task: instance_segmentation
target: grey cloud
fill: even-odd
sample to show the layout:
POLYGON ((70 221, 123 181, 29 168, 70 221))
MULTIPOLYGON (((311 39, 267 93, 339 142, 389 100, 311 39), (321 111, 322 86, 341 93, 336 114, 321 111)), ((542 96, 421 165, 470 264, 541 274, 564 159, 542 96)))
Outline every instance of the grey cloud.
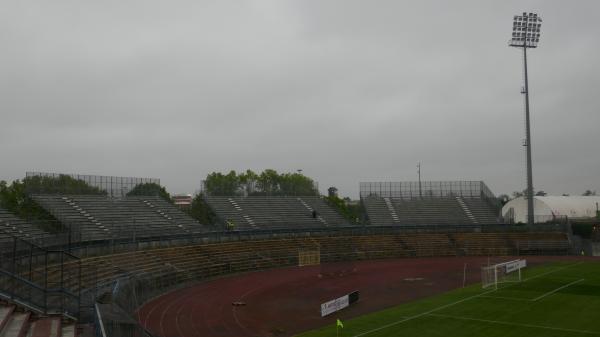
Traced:
POLYGON ((600 6, 593 0, 570 3, 562 1, 288 1, 57 1, 6 1, 0 15, 0 41, 7 51, 0 55, 0 179, 20 179, 28 169, 96 174, 160 177, 172 192, 193 192, 206 174, 215 170, 274 169, 285 171, 302 170, 319 181, 322 190, 333 184, 344 194, 356 197, 359 180, 415 180, 417 162, 423 162, 424 179, 484 179, 496 193, 507 193, 524 187, 523 104, 519 91, 522 73, 520 51, 506 47, 513 14, 534 9, 544 17, 542 43, 530 56, 535 187, 551 193, 580 193, 587 188, 600 190, 596 175, 600 168, 595 141, 600 118, 597 112, 599 26, 595 16, 600 6))

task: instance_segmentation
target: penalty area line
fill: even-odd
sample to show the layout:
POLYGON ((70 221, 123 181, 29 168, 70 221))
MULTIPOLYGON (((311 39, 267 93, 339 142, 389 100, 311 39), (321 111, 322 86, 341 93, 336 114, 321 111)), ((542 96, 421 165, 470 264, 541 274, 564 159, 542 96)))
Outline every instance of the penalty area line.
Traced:
POLYGON ((544 273, 532 276, 533 277, 523 279, 523 283, 524 282, 534 279, 550 274, 561 271, 565 269, 573 267, 579 265, 583 263, 583 261, 575 263, 574 263, 560 268, 554 269, 544 273))
MULTIPOLYGON (((364 336, 370 334, 374 332, 380 331, 399 324, 415 319, 425 316, 429 315, 435 312, 464 302, 475 298, 482 297, 486 295, 497 291, 506 288, 513 286, 515 284, 511 284, 507 286, 483 292, 478 294, 467 297, 462 299, 430 310, 422 313, 395 321, 371 330, 366 331, 352 336, 353 337, 359 337, 364 336)), ((566 269, 583 263, 584 262, 579 262, 560 268, 556 269, 540 274, 534 276, 523 280, 525 282, 534 279, 566 269)))
POLYGON ((555 289, 544 294, 533 299, 532 300, 533 302, 537 301, 541 299, 557 292, 574 284, 584 281, 584 279, 579 279, 581 280, 574 281, 570 283, 555 289))
POLYGON ((593 331, 587 330, 580 330, 574 329, 545 326, 541 325, 510 322, 493 320, 474 318, 458 316, 439 314, 432 314, 427 315, 434 317, 446 318, 480 322, 503 325, 519 327, 535 328, 542 329, 559 331, 570 332, 595 335, 600 335, 600 332, 593 331))
POLYGON ((464 302, 475 298, 480 297, 493 292, 497 290, 494 289, 464 298, 460 300, 447 304, 443 305, 422 313, 416 315, 401 319, 397 321, 381 326, 377 328, 366 331, 355 335, 352 337, 358 337, 367 335, 378 331, 383 330, 396 325, 412 320, 428 315, 432 313, 464 302))

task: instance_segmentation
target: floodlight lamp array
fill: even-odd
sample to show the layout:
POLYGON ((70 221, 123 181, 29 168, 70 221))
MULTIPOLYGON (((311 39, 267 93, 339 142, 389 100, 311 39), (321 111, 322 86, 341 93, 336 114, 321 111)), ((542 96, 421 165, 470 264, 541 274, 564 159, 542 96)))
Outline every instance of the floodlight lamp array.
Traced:
POLYGON ((527 13, 525 12, 521 15, 514 15, 512 37, 509 43, 510 46, 532 48, 536 48, 540 38, 540 32, 542 19, 535 13, 527 13))

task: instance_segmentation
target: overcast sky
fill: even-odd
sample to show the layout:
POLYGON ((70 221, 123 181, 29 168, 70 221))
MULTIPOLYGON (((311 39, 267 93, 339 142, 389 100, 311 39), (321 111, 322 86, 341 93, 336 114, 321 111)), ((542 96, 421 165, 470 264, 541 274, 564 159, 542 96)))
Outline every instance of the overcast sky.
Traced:
POLYGON ((208 172, 268 168, 292 172, 299 170, 318 181, 322 191, 336 185, 343 196, 357 197, 359 181, 416 181, 416 164, 421 161, 423 180, 484 180, 496 194, 525 189, 524 118, 522 94, 522 53, 507 46, 514 14, 534 10, 543 18, 541 43, 529 53, 534 187, 553 194, 581 194, 585 189, 600 190, 599 112, 600 86, 600 1, 481 1, 435 1, 275 0, 235 1, 67 0, 45 1, 2 0, 0 10, 0 180, 22 179, 27 171, 40 171, 159 178, 171 193, 193 193, 208 172))

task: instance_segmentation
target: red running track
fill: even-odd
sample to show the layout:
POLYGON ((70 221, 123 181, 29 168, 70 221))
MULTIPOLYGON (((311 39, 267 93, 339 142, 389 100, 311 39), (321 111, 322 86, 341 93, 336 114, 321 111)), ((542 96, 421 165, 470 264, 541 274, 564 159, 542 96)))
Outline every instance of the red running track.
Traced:
MULTIPOLYGON (((336 318, 346 319, 454 289, 463 286, 463 268, 467 266, 467 285, 480 281, 480 267, 489 260, 485 257, 449 257, 445 258, 419 258, 324 264, 320 266, 292 267, 251 273, 221 278, 174 291, 152 300, 141 307, 137 313, 139 321, 151 332, 162 337, 224 337, 287 336, 333 323, 336 318), (324 318, 320 318, 320 304, 355 290, 360 291, 360 301, 337 314, 324 318), (232 306, 235 301, 245 302, 246 306, 232 306)), ((546 257, 527 258, 528 262, 533 263, 566 258, 546 257)), ((506 261, 511 258, 504 257, 496 261, 506 261)))

